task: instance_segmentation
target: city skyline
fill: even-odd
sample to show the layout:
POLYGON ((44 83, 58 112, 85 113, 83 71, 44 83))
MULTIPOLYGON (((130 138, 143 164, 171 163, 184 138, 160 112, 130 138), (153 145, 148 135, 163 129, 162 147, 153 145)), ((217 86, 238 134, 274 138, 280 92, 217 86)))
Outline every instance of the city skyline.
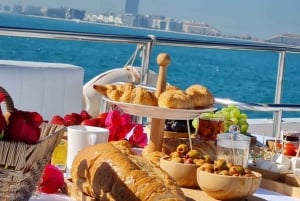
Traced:
MULTIPOLYGON (((300 12, 297 11, 300 6, 300 1, 296 0, 289 0, 285 1, 277 0, 266 0, 262 1, 258 0, 247 1, 233 0, 228 0, 224 1, 218 0, 191 0, 187 1, 175 0, 170 1, 164 0, 139 0, 139 14, 159 15, 173 18, 179 20, 187 20, 200 22, 204 22, 226 34, 238 35, 242 36, 249 35, 256 37, 267 38, 277 34, 288 33, 300 34, 300 12)), ((88 2, 81 0, 74 1, 72 0, 54 0, 50 1, 44 0, 10 0, 8 3, 7 0, 0 0, 0 3, 4 5, 13 5, 17 4, 26 5, 33 5, 49 7, 70 7, 95 12, 125 12, 125 0, 89 0, 88 2)))

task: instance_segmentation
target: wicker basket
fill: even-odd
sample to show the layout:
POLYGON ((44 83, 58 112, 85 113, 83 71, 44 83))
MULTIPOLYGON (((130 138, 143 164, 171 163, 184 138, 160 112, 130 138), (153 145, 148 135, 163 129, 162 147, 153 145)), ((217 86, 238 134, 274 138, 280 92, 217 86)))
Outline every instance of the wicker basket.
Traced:
MULTIPOLYGON (((29 200, 36 189, 41 177, 46 164, 50 161, 53 150, 63 136, 65 130, 64 126, 43 123, 41 126, 41 131, 40 140, 35 144, 27 144, 22 142, 0 141, 0 196, 1 200, 12 200, 17 201, 22 200, 29 200)), ((0 86, 0 91, 6 93, 7 97, 5 101, 7 112, 12 112, 14 108, 13 102, 9 94, 0 86)))

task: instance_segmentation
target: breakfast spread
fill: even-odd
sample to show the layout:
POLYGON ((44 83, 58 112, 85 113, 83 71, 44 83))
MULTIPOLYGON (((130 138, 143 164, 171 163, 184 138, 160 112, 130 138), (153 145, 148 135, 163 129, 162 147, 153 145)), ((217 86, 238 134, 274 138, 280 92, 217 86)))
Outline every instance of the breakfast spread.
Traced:
MULTIPOLYGON (((259 188, 262 175, 247 167, 218 158, 216 142, 216 134, 230 130, 230 125, 237 125, 241 127, 241 133, 246 134, 248 129, 247 116, 236 107, 231 106, 220 111, 208 110, 206 114, 204 109, 211 109, 215 101, 214 95, 204 85, 196 84, 189 86, 184 90, 166 83, 166 69, 171 60, 167 54, 160 54, 157 59, 159 70, 157 85, 155 91, 143 86, 132 83, 117 83, 97 84, 93 85, 95 91, 103 96, 103 100, 112 101, 112 110, 105 114, 105 118, 99 113, 101 120, 95 125, 108 127, 110 134, 107 142, 87 146, 78 152, 74 159, 71 169, 71 180, 77 191, 96 200, 139 200, 143 201, 152 200, 179 201, 187 199, 183 188, 200 189, 213 198, 237 199, 249 197, 259 188), (146 135, 140 126, 130 122, 130 115, 152 118, 151 125, 147 138, 147 145, 144 141, 146 135), (213 121, 220 117, 217 133, 212 137, 212 126, 203 126, 200 120, 213 121), (187 137, 163 137, 165 131, 180 132, 188 132, 187 137), (191 127, 197 136, 200 133, 207 138, 191 137, 191 127), (198 110, 197 116, 188 117, 187 113, 193 110, 198 110), (226 188, 222 188, 222 192, 216 191, 216 186, 226 184, 226 188), (241 182, 246 185, 242 191, 235 187, 241 182), (203 133, 199 126, 205 128, 207 132, 203 133), (136 152, 135 148, 142 148, 141 152, 136 152), (172 112, 181 111, 180 115, 172 112), (220 181, 215 185, 214 179, 220 181), (137 147, 131 147, 134 145, 144 145, 137 147), (120 136, 114 139, 110 136, 120 136), (116 128, 123 127, 122 131, 116 128), (160 113, 154 112, 160 109, 160 113), (167 117, 164 113, 170 113, 167 117), (118 103, 127 103, 122 105, 118 103)), ((283 164, 286 157, 277 157, 277 163, 283 164)), ((235 151, 236 147, 230 147, 235 151)), ((86 120, 95 119, 90 117, 86 120)))

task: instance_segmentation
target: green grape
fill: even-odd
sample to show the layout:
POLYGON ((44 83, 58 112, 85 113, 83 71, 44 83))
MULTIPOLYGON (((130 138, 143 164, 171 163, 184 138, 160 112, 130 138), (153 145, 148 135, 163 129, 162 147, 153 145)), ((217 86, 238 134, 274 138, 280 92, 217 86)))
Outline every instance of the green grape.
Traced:
POLYGON ((245 118, 241 118, 239 119, 238 120, 238 124, 243 124, 247 123, 247 120, 245 118))
POLYGON ((225 120, 224 123, 224 132, 228 132, 229 128, 233 123, 233 122, 229 120, 225 120))
POLYGON ((230 118, 238 118, 240 114, 240 110, 236 108, 232 110, 231 110, 230 114, 230 118))
POLYGON ((230 122, 231 120, 233 124, 238 124, 238 119, 234 117, 230 118, 230 122))
POLYGON ((205 112, 207 113, 202 113, 200 116, 200 118, 207 119, 209 119, 213 117, 213 112, 205 112))
POLYGON ((228 108, 224 107, 226 108, 222 108, 221 111, 223 113, 230 112, 228 108))
POLYGON ((233 105, 234 104, 229 104, 227 107, 229 111, 232 111, 234 109, 238 109, 237 106, 233 105))
POLYGON ((230 118, 230 112, 226 111, 228 112, 223 112, 222 114, 225 120, 229 120, 230 118))
POLYGON ((247 121, 248 117, 246 113, 242 112, 241 111, 237 106, 233 104, 229 104, 228 106, 221 109, 220 111, 216 112, 217 114, 221 113, 223 115, 224 121, 224 132, 228 132, 230 126, 234 124, 238 125, 240 128, 241 133, 247 133, 249 126, 248 122, 247 121))
POLYGON ((221 119, 219 118, 223 119, 224 117, 222 113, 214 113, 212 116, 212 118, 216 118, 221 119))
POLYGON ((197 130, 199 125, 199 119, 198 118, 194 118, 192 122, 192 126, 197 130))
POLYGON ((247 123, 242 124, 238 125, 240 126, 240 132, 246 134, 248 130, 249 126, 249 124, 247 123))
POLYGON ((247 119, 248 118, 247 114, 244 113, 240 113, 239 118, 240 119, 247 119))

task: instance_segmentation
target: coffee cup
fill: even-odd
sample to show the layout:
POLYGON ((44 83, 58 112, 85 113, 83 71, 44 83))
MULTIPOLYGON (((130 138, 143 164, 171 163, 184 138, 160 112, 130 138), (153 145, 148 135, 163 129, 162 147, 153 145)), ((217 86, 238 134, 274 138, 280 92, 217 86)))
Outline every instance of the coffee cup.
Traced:
POLYGON ((78 152, 84 148, 91 145, 95 145, 95 144, 108 142, 109 132, 109 130, 104 128, 82 125, 76 125, 72 126, 68 126, 67 129, 68 142, 67 155, 67 172, 70 173, 73 161, 78 152))

